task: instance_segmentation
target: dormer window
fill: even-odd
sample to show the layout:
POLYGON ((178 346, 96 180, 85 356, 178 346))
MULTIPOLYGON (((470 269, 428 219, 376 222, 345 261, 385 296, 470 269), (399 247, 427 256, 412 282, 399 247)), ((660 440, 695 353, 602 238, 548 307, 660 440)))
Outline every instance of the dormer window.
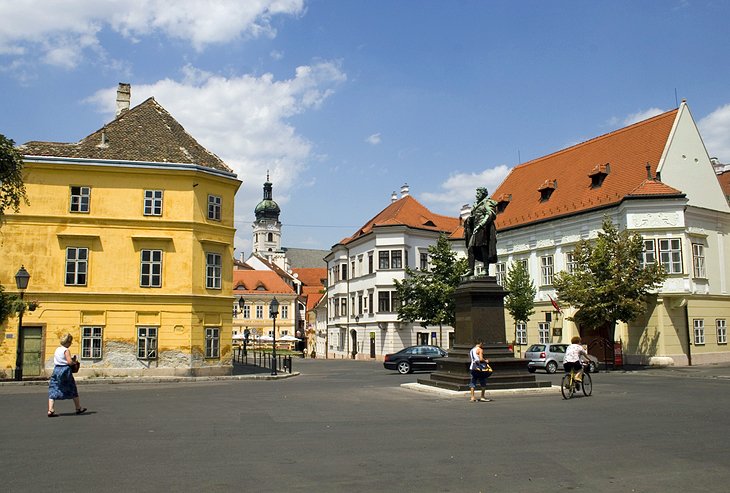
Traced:
POLYGON ((539 191, 541 195, 540 200, 542 202, 548 201, 551 196, 553 192, 557 189, 557 180, 547 180, 539 187, 538 191, 539 191))
POLYGON ((512 197, 512 194, 508 194, 504 193, 502 194, 496 198, 497 206, 497 212, 498 214, 503 212, 511 201, 512 197))
POLYGON ((597 165, 593 168, 589 174, 589 176, 591 179, 591 188, 599 188, 602 186, 603 182, 606 177, 610 172, 610 163, 604 163, 606 164, 597 165))

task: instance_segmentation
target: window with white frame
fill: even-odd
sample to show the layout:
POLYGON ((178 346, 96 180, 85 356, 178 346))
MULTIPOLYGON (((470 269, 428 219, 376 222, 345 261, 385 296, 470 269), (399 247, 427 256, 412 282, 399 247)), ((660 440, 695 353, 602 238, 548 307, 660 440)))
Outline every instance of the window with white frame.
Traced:
POLYGON ((208 219, 219 221, 221 220, 221 209, 222 199, 220 196, 212 195, 208 195, 208 219))
POLYGON ((102 359, 102 347, 103 349, 102 340, 102 327, 96 326, 81 326, 81 359, 102 359))
POLYGON ((221 289, 221 281, 222 259, 221 254, 212 253, 207 252, 206 255, 206 287, 210 289, 221 289))
POLYGON ((343 263, 340 267, 341 276, 341 280, 343 280, 343 281, 348 279, 348 268, 347 263, 343 263))
POLYGON ((206 331, 206 335, 205 358, 219 358, 220 354, 220 329, 216 327, 209 327, 205 329, 206 331))
POLYGON ((383 270, 388 269, 390 269, 390 258, 389 251, 380 251, 379 254, 379 269, 383 270))
POLYGON ((368 254, 368 273, 370 274, 374 273, 374 261, 373 254, 374 253, 370 252, 368 254))
POLYGON ((554 271, 553 260, 553 255, 544 255, 540 257, 541 261, 541 286, 549 286, 553 284, 554 271))
POLYGON ((642 266, 645 267, 656 264, 656 245, 655 240, 651 239, 643 239, 642 262, 642 266))
POLYGON ((347 298, 343 296, 340 300, 340 315, 344 317, 345 316, 347 316, 347 298))
POLYGON ((256 305, 256 311, 255 309, 256 319, 263 319, 263 313, 264 309, 263 305, 256 305))
POLYGON ((529 264, 527 259, 519 259, 515 260, 515 262, 523 266, 526 272, 529 274, 529 264))
POLYGON ((243 306, 243 310, 242 315, 244 319, 250 319, 251 308, 250 305, 246 304, 243 306))
POLYGON ((289 317, 289 312, 288 314, 289 308, 289 306, 287 305, 282 304, 281 306, 280 304, 280 318, 283 319, 288 319, 289 317))
POLYGON ((669 274, 680 274, 683 272, 682 265, 681 244, 681 240, 677 238, 671 238, 667 239, 659 239, 659 256, 660 262, 664 269, 669 274))
POLYGON ((692 243, 693 267, 694 277, 699 278, 706 278, 705 260, 705 256, 704 245, 697 243, 692 243))
POLYGON ((140 287, 161 287, 162 254, 162 250, 141 250, 140 287))
POLYGON ((694 345, 705 345, 705 334, 704 319, 694 319, 693 323, 694 329, 694 345))
POLYGON ((549 343, 550 323, 548 322, 540 322, 538 325, 538 336, 540 344, 545 344, 549 343))
POLYGON ((496 281, 498 285, 503 286, 505 281, 506 272, 506 268, 505 263, 501 262, 495 263, 495 271, 496 281))
POLYGON ((391 293, 388 291, 378 291, 378 312, 380 313, 387 312, 391 312, 391 293))
POLYGON ((158 327, 138 327, 138 348, 137 359, 152 360, 157 358, 157 345, 158 327))
POLYGON ((70 186, 70 212, 85 213, 90 212, 90 187, 86 186, 70 186))
POLYGON ((565 254, 566 266, 566 271, 570 274, 574 274, 577 269, 577 260, 574 252, 568 252, 565 254))
POLYGON ((402 251, 400 250, 392 250, 391 253, 391 268, 394 269, 401 269, 403 268, 402 257, 402 251))
POLYGON ((66 249, 65 270, 65 285, 72 286, 85 286, 87 283, 88 259, 88 248, 82 247, 69 247, 66 249))
POLYGON ((718 344, 727 344, 726 319, 716 319, 716 335, 718 344))
POLYGON ((527 345, 527 326, 525 322, 518 322, 516 325, 515 343, 518 345, 527 345))
POLYGON ((419 253, 420 266, 420 270, 423 271, 427 271, 429 267, 428 268, 429 264, 428 252, 427 251, 425 252, 423 251, 419 253))
POLYGON ((143 214, 147 216, 162 216, 163 190, 144 190, 144 210, 143 214))

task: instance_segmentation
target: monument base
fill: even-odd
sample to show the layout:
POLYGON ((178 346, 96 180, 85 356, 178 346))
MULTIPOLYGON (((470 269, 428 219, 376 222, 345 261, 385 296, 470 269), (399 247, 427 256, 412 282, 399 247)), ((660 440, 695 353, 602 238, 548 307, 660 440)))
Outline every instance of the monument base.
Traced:
POLYGON ((537 381, 534 375, 529 373, 527 369, 528 360, 515 357, 505 340, 504 298, 507 292, 498 285, 494 277, 486 277, 467 278, 456 290, 455 297, 456 308, 455 345, 449 352, 448 357, 437 360, 437 369, 427 378, 418 379, 418 383, 456 391, 469 390, 469 383, 471 379, 469 353, 477 339, 481 339, 484 357, 493 369, 493 374, 487 379, 487 389, 520 389, 550 387, 552 382, 537 381))

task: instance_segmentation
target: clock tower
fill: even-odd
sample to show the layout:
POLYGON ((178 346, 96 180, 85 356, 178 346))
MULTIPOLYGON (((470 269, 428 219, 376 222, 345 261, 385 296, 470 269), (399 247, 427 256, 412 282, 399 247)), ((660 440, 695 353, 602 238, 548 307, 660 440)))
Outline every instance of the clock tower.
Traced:
POLYGON ((253 224, 253 236, 252 251, 271 260, 273 260, 282 254, 281 247, 281 223, 279 220, 280 209, 277 203, 273 200, 272 193, 272 184, 269 179, 269 175, 267 171, 267 178, 263 188, 263 200, 255 207, 255 214, 256 218, 253 224))

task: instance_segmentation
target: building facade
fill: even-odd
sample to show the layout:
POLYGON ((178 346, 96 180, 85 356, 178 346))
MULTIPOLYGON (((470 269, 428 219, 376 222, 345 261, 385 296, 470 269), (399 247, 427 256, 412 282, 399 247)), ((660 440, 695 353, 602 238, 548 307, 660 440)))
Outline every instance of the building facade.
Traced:
POLYGON ((573 335, 581 335, 593 353, 601 360, 607 352, 612 358, 615 342, 621 343, 624 362, 639 364, 696 364, 730 361, 726 328, 730 315, 730 209, 687 104, 683 101, 679 108, 555 153, 515 167, 493 195, 499 206, 497 221, 499 262, 490 269, 501 283, 511 263, 525 262, 537 288, 536 313, 527 324, 515 325, 507 313, 508 340, 515 340, 518 355, 531 343, 568 342, 573 335), (595 331, 566 320, 577 312, 574 308, 563 306, 559 312, 551 302, 558 297, 551 283, 557 271, 574 269, 572 251, 579 240, 596 238, 605 216, 619 226, 640 234, 644 240, 644 263, 661 263, 667 273, 667 279, 650 297, 645 316, 628 324, 620 323, 615 327, 614 341, 606 341, 606 328, 595 331))
POLYGON ((428 247, 435 244, 440 234, 452 235, 460 226, 459 218, 439 215, 431 212, 410 195, 408 186, 403 186, 400 199, 394 195, 390 204, 350 237, 344 239, 334 246, 326 257, 328 278, 326 308, 327 326, 325 335, 327 356, 337 358, 378 358, 411 345, 422 344, 433 344, 448 348, 453 328, 448 326, 423 328, 420 323, 399 322, 397 311, 398 302, 394 280, 404 280, 406 265, 413 269, 428 269, 428 247))
POLYGON ((234 197, 241 181, 219 158, 202 147, 152 98, 129 110, 129 85, 120 84, 117 118, 77 143, 29 142, 19 148, 25 159, 24 177, 29 203, 17 213, 8 213, 2 231, 0 277, 4 286, 13 286, 12 278, 21 264, 32 275, 24 299, 38 301, 38 309, 25 312, 19 331, 17 318, 11 318, 0 327, 0 373, 7 377, 16 365, 16 348, 21 347, 24 377, 46 377, 53 369, 53 354, 61 336, 68 332, 75 337, 70 351, 81 358, 81 375, 219 375, 231 373, 231 280, 234 228, 234 197))

